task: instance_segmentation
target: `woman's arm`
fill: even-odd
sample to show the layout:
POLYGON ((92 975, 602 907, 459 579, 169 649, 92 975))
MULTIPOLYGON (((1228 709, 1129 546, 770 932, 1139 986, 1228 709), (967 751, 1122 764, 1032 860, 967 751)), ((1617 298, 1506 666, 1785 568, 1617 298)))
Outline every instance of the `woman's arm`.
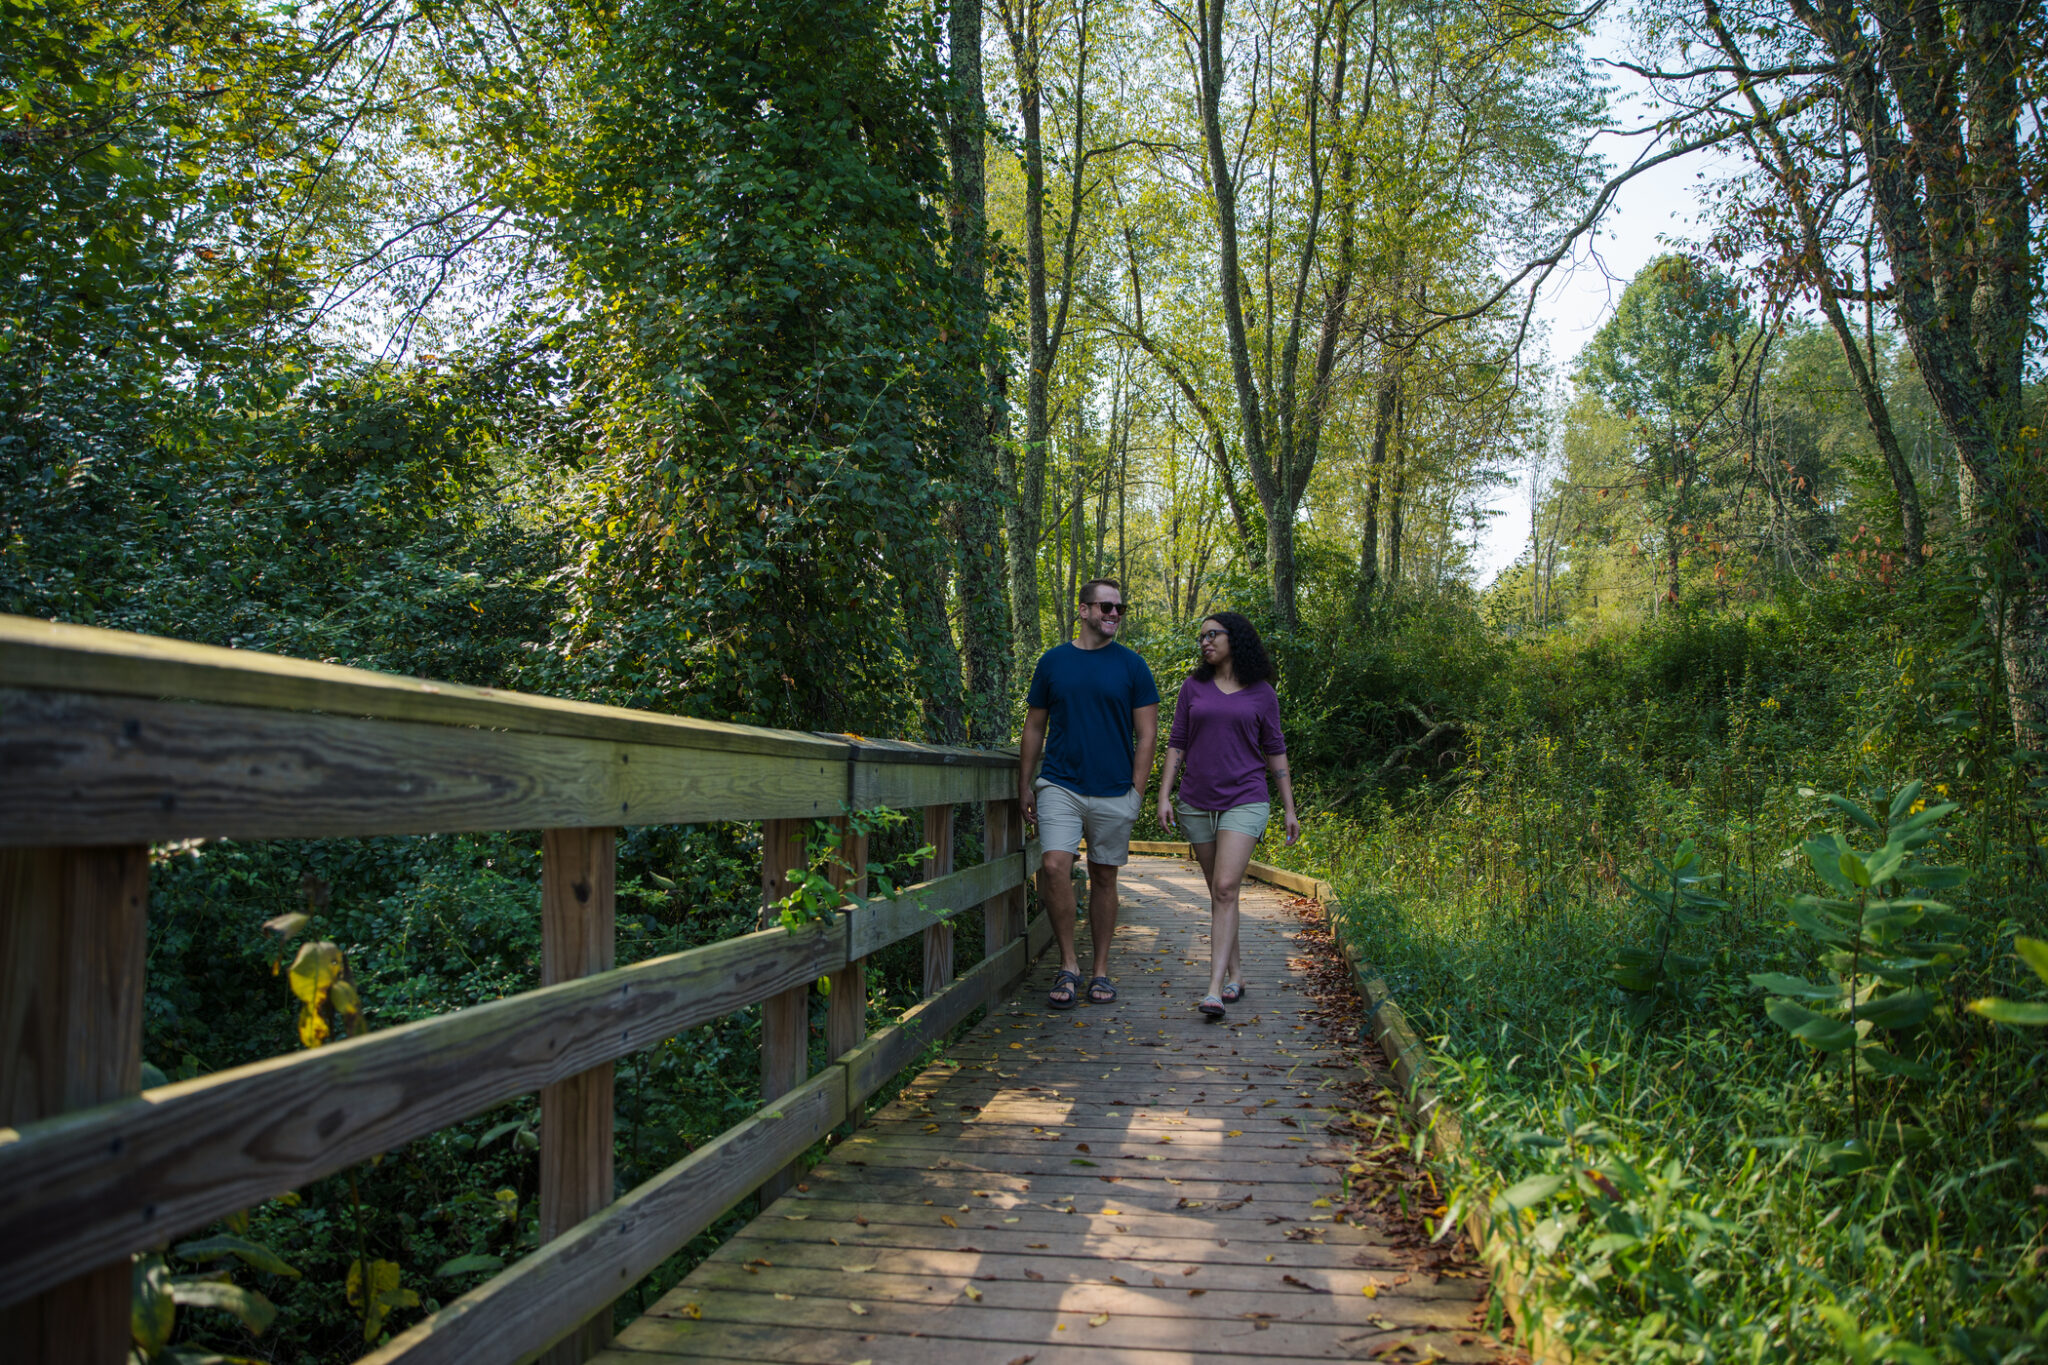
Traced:
POLYGON ((1287 756, 1284 752, 1267 756, 1267 764, 1270 772, 1275 776, 1281 795, 1283 805, 1286 842, 1290 846, 1297 842, 1300 831, 1287 756))
POLYGON ((1157 813, 1160 824, 1169 831, 1176 828, 1171 798, 1184 757, 1183 751, 1169 744, 1160 781, 1157 813))

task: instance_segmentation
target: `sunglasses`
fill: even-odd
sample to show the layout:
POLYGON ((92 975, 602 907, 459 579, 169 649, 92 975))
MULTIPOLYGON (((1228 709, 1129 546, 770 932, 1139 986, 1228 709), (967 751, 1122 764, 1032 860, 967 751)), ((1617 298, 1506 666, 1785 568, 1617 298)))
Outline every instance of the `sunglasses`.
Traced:
POLYGON ((1125 608, 1122 602, 1096 602, 1087 604, 1094 607, 1103 614, 1112 614, 1119 615, 1123 614, 1125 608))
POLYGON ((1200 632, 1198 636, 1198 642, 1205 643, 1214 638, 1226 635, 1227 631, 1220 629, 1211 629, 1200 632))

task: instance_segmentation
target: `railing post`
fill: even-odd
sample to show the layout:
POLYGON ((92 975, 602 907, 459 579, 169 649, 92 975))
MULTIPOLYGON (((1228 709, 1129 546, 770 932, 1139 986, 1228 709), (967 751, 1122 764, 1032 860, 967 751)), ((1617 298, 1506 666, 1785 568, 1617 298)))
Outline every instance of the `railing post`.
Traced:
MULTIPOLYGON (((1017 854, 1022 848, 1022 825, 1020 808, 1016 799, 984 801, 985 862, 1017 854)), ((994 957, 1022 933, 1021 917, 1015 914, 1013 891, 1007 889, 998 893, 983 904, 985 935, 985 956, 994 957)), ((1008 988, 1009 982, 992 982, 990 999, 995 1000, 1008 988)))
MULTIPOLYGON (((540 1094, 540 1238, 544 1244, 610 1203, 613 1197, 614 1113, 614 1066, 608 1062, 543 1089, 540 1094)), ((615 964, 615 898, 616 830, 609 828, 559 828, 543 832, 542 911, 542 985, 551 985, 612 969, 615 964)), ((605 1349, 612 1335, 609 1309, 597 1314, 540 1356, 541 1365, 577 1365, 605 1349)))
MULTIPOLYGON (((865 1042, 867 1017, 866 958, 862 958, 829 975, 831 987, 827 1011, 827 1055, 835 1060, 865 1042)), ((865 899, 869 885, 865 869, 867 836, 851 834, 848 818, 839 816, 830 822, 841 835, 841 860, 846 866, 835 865, 827 873, 834 886, 858 899, 865 899)), ((849 1115, 858 1123, 859 1115, 849 1115)))
MULTIPOLYGON (((0 1127, 12 1127, 139 1091, 149 863, 146 846, 0 849, 0 1127)), ((0 1360, 56 1365, 117 1365, 127 1359, 130 1346, 131 1261, 126 1257, 0 1312, 0 1360)))
MULTIPOLYGON (((799 1086, 808 1078, 809 985, 804 985, 763 1001, 761 1023, 761 1098, 763 1105, 799 1086)), ((772 905, 790 891, 788 870, 805 864, 807 822, 799 819, 773 819, 762 822, 762 899, 761 928, 774 927, 779 918, 772 905)), ((795 1183, 797 1171, 794 1164, 769 1177, 759 1188, 763 1206, 784 1193, 795 1183)))
MULTIPOLYGON (((923 863, 922 878, 927 881, 954 871, 954 808, 950 803, 924 807, 924 842, 932 847, 933 852, 923 863)), ((953 979, 954 957, 953 947, 954 931, 950 923, 930 925, 924 932, 924 971, 923 994, 928 997, 944 989, 953 979)))

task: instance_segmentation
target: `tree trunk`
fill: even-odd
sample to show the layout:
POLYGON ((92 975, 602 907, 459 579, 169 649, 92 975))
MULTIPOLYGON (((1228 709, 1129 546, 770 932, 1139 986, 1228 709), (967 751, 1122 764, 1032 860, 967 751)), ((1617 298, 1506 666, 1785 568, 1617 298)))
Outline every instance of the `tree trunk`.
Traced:
POLYGON ((1379 588, 1379 508, 1382 478, 1399 390, 1398 374, 1390 367, 1383 369, 1377 392, 1373 439, 1365 488, 1365 502, 1357 581, 1357 613, 1361 618, 1368 613, 1379 588))
POLYGON ((1036 560, 1040 533, 1049 429, 1048 383, 1051 363, 1047 298, 1043 212, 1045 186, 1041 126, 1041 100, 1035 51, 1028 62, 1015 34, 1012 43, 1018 69, 1025 169, 1025 257, 1028 306, 1025 429, 1014 486, 1010 563, 1011 587, 1020 667, 1032 662, 1043 646, 1036 560))
POLYGON ((1004 518, 983 360, 987 348, 985 158, 986 111, 981 62, 981 10, 979 0, 951 0, 948 18, 952 97, 947 129, 951 179, 952 270, 959 285, 962 328, 971 344, 954 424, 963 470, 963 491, 949 510, 948 525, 955 547, 963 619, 966 734, 971 743, 990 746, 1008 738, 1012 642, 1011 603, 1005 589, 1000 532, 1004 518))

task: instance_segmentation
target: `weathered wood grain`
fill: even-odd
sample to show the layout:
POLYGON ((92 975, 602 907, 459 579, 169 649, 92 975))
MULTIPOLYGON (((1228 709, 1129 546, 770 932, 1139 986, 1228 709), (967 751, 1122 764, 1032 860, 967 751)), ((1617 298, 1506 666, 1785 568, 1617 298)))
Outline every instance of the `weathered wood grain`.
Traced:
POLYGON ((871 899, 849 910, 849 953, 855 956, 864 956, 937 924, 941 918, 1000 897, 1008 888, 1022 885, 1025 865, 1020 855, 1012 854, 1004 858, 974 865, 901 890, 896 899, 871 899))
MULTIPOLYGON (((614 1064, 608 1061, 540 1091, 540 1239, 549 1242, 611 1202, 613 1194, 614 1117, 614 1064)), ((603 829, 550 829, 543 834, 542 911, 542 985, 551 985, 611 970, 615 964, 615 830, 603 829)), ((611 1338, 611 1316, 608 1305, 540 1355, 541 1365, 578 1365, 605 1348, 611 1338)))
POLYGON ((836 811, 845 793, 844 764, 831 753, 811 757, 731 752, 145 699, 0 690, 0 845, 157 842, 190 837, 330 837, 815 816, 836 811))
MULTIPOLYGON (((954 872, 954 807, 950 804, 929 804, 924 807, 924 840, 932 851, 924 860, 923 873, 925 881, 932 881, 954 872)), ((942 921, 928 926, 924 932, 924 958, 923 995, 936 995, 952 981, 954 972, 954 930, 951 923, 942 921)))
MULTIPOLYGON (((1420 1245, 1411 1224, 1346 1207, 1347 1172, 1358 1173, 1352 1139, 1324 1128, 1358 1102, 1341 1084, 1360 1079, 1347 1037, 1331 1034, 1322 1002, 1290 987, 1295 915, 1279 894, 1250 887, 1244 905, 1253 998, 1222 1027, 1203 1022, 1185 998, 1163 1006, 1144 985, 1183 976, 1176 998, 1206 979, 1206 918, 1197 869, 1186 864, 1128 868, 1123 881, 1126 916, 1111 967, 1124 992, 1118 1002, 1052 1015, 1030 998, 999 1008, 774 1205, 628 1329, 603 1359, 613 1365, 689 1359, 801 1362, 1059 1359, 1074 1365, 1162 1365, 1193 1360, 1424 1358, 1500 1362, 1503 1352, 1482 1331, 1485 1272, 1444 1247, 1420 1245)), ((976 971, 846 1059, 848 1092, 856 1096, 967 1006, 976 971)))
MULTIPOLYGON (((808 1075, 809 1047, 809 985, 808 981, 762 1001, 760 1097, 765 1105, 802 1084, 808 1075)), ((799 820, 769 820, 762 824, 761 848, 762 926, 766 928, 778 919, 775 903, 790 892, 793 883, 790 873, 806 865, 808 822, 799 820)), ((794 1183, 796 1172, 793 1166, 770 1175, 762 1185, 763 1202, 779 1196, 794 1183)))
POLYGON ((116 1257, 149 1246, 465 1118, 809 981, 845 963, 844 929, 832 924, 797 933, 767 930, 305 1052, 290 1054, 154 1090, 134 1099, 24 1125, 11 1142, 0 1136, 0 1305, 17 1301, 116 1257))
POLYGON ((885 807, 907 809, 937 804, 967 803, 995 799, 1015 791, 1015 756, 1011 756, 1008 767, 988 766, 958 767, 919 766, 901 762, 881 763, 858 761, 852 762, 849 803, 859 808, 885 807))
POLYGON ((862 1046, 841 1059, 847 1074, 849 1112, 857 1112, 862 1103, 920 1055, 926 1046, 940 1038, 986 1002, 992 983, 1015 978, 1028 963, 1021 943, 1013 943, 1000 953, 984 960, 945 989, 913 1006, 896 1024, 873 1035, 862 1046))
POLYGON ((699 1149, 360 1361, 359 1365, 457 1365, 521 1360, 565 1337, 584 1318, 622 1293, 840 1122, 844 1116, 844 1080, 835 1066, 775 1101, 699 1149))
POLYGON ((395 720, 723 752, 820 758, 838 765, 852 750, 846 741, 808 734, 684 718, 507 691, 424 680, 244 650, 231 650, 156 637, 0 615, 0 687, 103 694, 395 720))
MULTIPOLYGON (((849 919, 849 962, 829 977, 830 990, 827 1007, 827 1059, 835 1059, 857 1047, 865 1039, 868 1007, 866 949, 855 951, 852 939, 853 921, 849 919)), ((842 838, 841 857, 828 870, 828 878, 836 888, 852 897, 864 898, 868 879, 866 872, 867 836, 853 834, 849 818, 840 815, 829 822, 842 838), (856 879, 853 869, 861 870, 856 879)))
MULTIPOLYGON (((0 851, 0 1131, 133 1093, 139 1089, 148 884, 147 848, 112 848, 46 848, 0 851)), ((130 1271, 126 1259, 103 1255, 98 1263, 0 1312, 0 1361, 55 1365, 116 1365, 128 1358, 130 1271)))

